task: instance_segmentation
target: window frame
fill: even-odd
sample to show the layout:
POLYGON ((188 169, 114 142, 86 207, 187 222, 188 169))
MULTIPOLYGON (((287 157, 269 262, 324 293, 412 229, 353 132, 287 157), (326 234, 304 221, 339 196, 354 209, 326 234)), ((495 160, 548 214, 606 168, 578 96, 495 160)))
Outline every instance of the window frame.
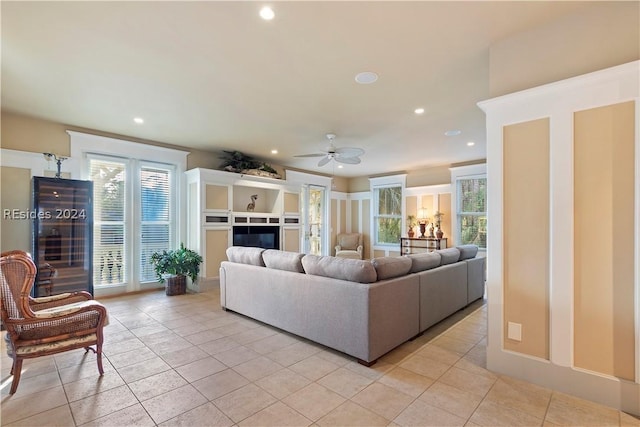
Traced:
MULTIPOLYGON (((455 228, 456 230, 456 236, 455 241, 457 246, 463 244, 461 240, 462 236, 462 216, 484 217, 488 223, 487 215, 487 195, 485 191, 485 198, 484 204, 485 208, 484 212, 476 211, 471 211, 467 212, 461 210, 462 204, 462 193, 460 188, 462 181, 485 179, 485 190, 487 189, 487 176, 485 172, 484 174, 465 175, 456 177, 454 186, 456 190, 455 210, 456 220, 455 228)), ((479 246, 479 250, 486 250, 486 236, 485 238, 485 247, 479 246)))
MULTIPOLYGON (((131 201, 128 195, 130 191, 129 187, 131 179, 129 178, 131 165, 129 159, 121 157, 87 153, 85 160, 88 172, 84 179, 91 180, 90 171, 91 170, 90 163, 93 160, 123 164, 125 173, 124 188, 124 198, 123 202, 124 208, 122 221, 117 221, 117 223, 122 223, 123 229, 123 251, 125 255, 131 251, 131 230, 128 213, 131 208, 131 201)), ((108 284, 101 284, 95 280, 95 275, 99 269, 94 264, 94 291, 99 289, 123 287, 128 282, 131 272, 131 267, 130 260, 126 258, 124 264, 123 282, 108 284)), ((94 239, 93 246, 94 259, 97 252, 95 247, 96 243, 96 237, 102 233, 96 233, 95 228, 101 225, 102 221, 96 220, 96 216, 95 200, 93 201, 94 209, 94 239)), ((96 190, 94 183, 94 196, 96 190)))
MULTIPOLYGON (((169 177, 169 187, 170 191, 169 198, 169 221, 165 221, 169 223, 169 248, 176 248, 178 244, 176 240, 177 230, 177 226, 176 222, 177 214, 176 206, 179 204, 176 195, 176 166, 171 164, 142 160, 138 160, 135 172, 137 177, 141 179, 141 173, 144 168, 168 171, 169 177)), ((141 254, 137 261, 136 270, 137 280, 141 283, 156 283, 156 279, 150 280, 142 277, 142 227, 144 223, 151 223, 151 221, 143 221, 142 216, 142 185, 136 185, 134 188, 135 198, 138 202, 135 207, 137 211, 135 215, 135 223, 138 233, 137 237, 134 241, 134 254, 141 254)))
POLYGON ((395 243, 382 243, 378 241, 379 232, 378 221, 379 217, 396 218, 400 221, 400 238, 404 226, 405 200, 406 174, 374 178, 370 178, 370 187, 372 204, 371 209, 371 226, 372 246, 374 250, 378 250, 385 251, 385 255, 392 251, 400 251, 400 239, 395 243), (401 192, 400 211, 398 215, 379 214, 379 190, 385 188, 393 188, 398 186, 401 192))
MULTIPOLYGON (((121 158, 137 164, 158 165, 170 166, 174 168, 173 187, 174 214, 173 245, 186 240, 186 181, 183 176, 187 166, 187 159, 188 151, 156 146, 113 138, 67 130, 70 137, 70 147, 72 176, 78 176, 82 179, 89 179, 89 162, 86 156, 101 156, 105 158, 121 158)), ((125 292, 131 292, 162 287, 157 281, 149 282, 140 280, 139 266, 135 254, 139 247, 139 237, 133 234, 139 227, 137 216, 140 202, 140 189, 136 192, 133 188, 129 188, 127 200, 131 207, 127 218, 130 223, 125 232, 130 236, 129 240, 131 244, 125 249, 129 268, 126 278, 125 283, 118 285, 104 285, 95 287, 94 292, 97 297, 125 292)), ((139 168, 134 168, 127 174, 134 173, 133 177, 139 177, 139 168)), ((134 180, 130 179, 129 185, 133 185, 134 180)))

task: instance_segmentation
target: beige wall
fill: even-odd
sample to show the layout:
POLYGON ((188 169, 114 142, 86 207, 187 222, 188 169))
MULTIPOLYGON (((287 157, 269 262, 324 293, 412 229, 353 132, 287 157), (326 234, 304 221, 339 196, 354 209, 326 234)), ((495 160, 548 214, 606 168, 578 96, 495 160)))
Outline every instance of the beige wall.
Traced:
POLYGON ((503 195, 504 311, 504 348, 510 350, 546 359, 549 358, 549 196, 549 118, 511 125, 504 128, 503 142, 504 184, 503 195), (509 322, 521 325, 522 335, 521 341, 511 339, 507 336, 509 322))
POLYGON ((329 252, 331 255, 335 255, 336 235, 341 232, 336 226, 338 218, 338 205, 339 201, 336 199, 330 199, 330 219, 332 226, 330 230, 330 245, 329 252))
POLYGON ((65 130, 71 130, 151 145, 190 151, 187 160, 187 170, 198 167, 209 168, 216 168, 220 161, 216 153, 190 149, 132 137, 119 135, 62 124, 3 111, 1 115, 2 128, 0 134, 0 146, 5 149, 9 149, 33 152, 50 152, 64 156, 70 156, 70 147, 69 136, 65 130))
POLYGON ((640 3, 636 1, 620 2, 594 2, 590 5, 554 22, 512 36, 490 46, 490 96, 494 97, 606 68, 640 59, 640 3), (616 7, 611 7, 612 3, 616 3, 616 7))
MULTIPOLYGON (((167 145, 154 142, 89 130, 3 111, 1 117, 0 146, 4 149, 10 149, 37 153, 50 152, 64 156, 70 156, 70 147, 69 136, 65 130, 72 130, 128 140, 141 143, 180 149, 185 148, 167 145)), ((31 202, 31 174, 30 170, 2 166, 2 192, 0 196, 0 205, 4 208, 10 208, 29 209, 31 202)), ((1 248, 31 250, 30 229, 30 222, 22 220, 3 220, 1 224, 1 248)), ((210 167, 219 161, 216 154, 192 150, 187 159, 188 168, 201 167, 210 167)))
POLYGON ((30 208, 31 182, 30 183, 31 174, 29 169, 9 167, 2 166, 0 169, 0 189, 2 196, 0 202, 0 209, 3 214, 0 223, 0 252, 17 249, 31 252, 30 228, 31 220, 27 219, 22 219, 13 215, 5 216, 5 210, 12 210, 16 209, 22 212, 28 212, 30 208))
POLYGON ((350 193, 370 191, 370 183, 368 177, 357 177, 348 179, 348 192, 350 193))
MULTIPOLYGON (((361 215, 362 227, 361 227, 363 234, 364 242, 370 242, 371 240, 370 230, 371 224, 370 218, 371 212, 371 200, 367 199, 362 201, 362 210, 361 215)), ((373 258, 372 249, 369 244, 365 244, 364 251, 364 259, 373 258)))
MULTIPOLYGON (((392 172, 388 175, 398 174, 402 173, 407 175, 406 180, 406 187, 416 187, 434 185, 447 184, 451 182, 451 177, 449 168, 459 166, 485 163, 485 159, 479 159, 475 161, 453 164, 407 171, 392 172)), ((357 177, 348 179, 348 192, 365 192, 370 190, 370 186, 369 177, 357 177)))
POLYGON ((450 183, 451 179, 449 168, 452 165, 441 166, 409 171, 407 172, 406 183, 406 187, 415 187, 450 183))
POLYGON ((574 130, 575 195, 574 210, 575 285, 574 289, 575 307, 575 365, 590 370, 631 380, 635 379, 634 318, 634 108, 633 101, 621 104, 582 111, 575 113, 574 130))
POLYGON ((442 230, 444 234, 443 236, 448 238, 448 245, 452 246, 454 243, 452 239, 452 228, 451 193, 443 193, 438 195, 439 199, 439 211, 445 215, 442 217, 441 224, 442 230))
MULTIPOLYGON (((348 192, 349 182, 348 178, 342 177, 333 177, 333 190, 335 191, 344 192, 348 192)), ((307 173, 309 172, 307 171, 303 171, 307 173)))
POLYGON ((355 200, 351 200, 351 221, 350 228, 352 232, 358 232, 361 221, 361 213, 359 205, 359 201, 355 200))

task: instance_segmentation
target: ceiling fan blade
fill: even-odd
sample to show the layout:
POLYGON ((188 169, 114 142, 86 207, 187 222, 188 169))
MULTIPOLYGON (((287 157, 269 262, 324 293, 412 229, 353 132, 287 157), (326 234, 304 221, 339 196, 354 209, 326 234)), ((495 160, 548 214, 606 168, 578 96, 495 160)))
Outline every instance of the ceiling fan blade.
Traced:
POLYGON ((361 159, 358 157, 345 157, 343 155, 335 157, 335 160, 340 163, 349 164, 357 164, 361 163, 361 159))
POLYGON ((338 148, 334 151, 338 154, 343 158, 348 157, 356 157, 361 155, 364 154, 364 150, 360 148, 350 147, 341 147, 343 148, 338 148))
POLYGON ((312 154, 296 155, 293 156, 295 157, 302 158, 319 157, 326 156, 326 153, 316 153, 312 154))
POLYGON ((327 156, 326 157, 322 159, 318 162, 318 166, 323 166, 328 163, 331 159, 331 157, 327 156))

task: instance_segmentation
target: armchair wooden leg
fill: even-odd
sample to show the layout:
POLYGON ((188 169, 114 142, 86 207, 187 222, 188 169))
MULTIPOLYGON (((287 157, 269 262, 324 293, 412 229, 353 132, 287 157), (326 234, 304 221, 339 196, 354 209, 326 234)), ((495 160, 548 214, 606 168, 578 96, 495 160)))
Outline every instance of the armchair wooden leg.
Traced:
POLYGON ((96 352, 98 368, 100 376, 102 376, 104 373, 102 359, 102 345, 98 343, 96 352))
POLYGON ((12 373, 13 377, 12 383, 10 391, 10 394, 14 394, 16 391, 20 380, 22 364, 23 360, 18 358, 17 357, 14 361, 11 373, 12 373))

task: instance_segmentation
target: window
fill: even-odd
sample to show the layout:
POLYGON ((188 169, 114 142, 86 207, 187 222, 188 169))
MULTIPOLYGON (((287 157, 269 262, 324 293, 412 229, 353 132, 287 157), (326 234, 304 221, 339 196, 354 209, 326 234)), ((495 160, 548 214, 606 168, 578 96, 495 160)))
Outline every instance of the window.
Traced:
POLYGON ((124 283, 126 267, 125 248, 125 182, 127 165, 124 161, 108 160, 100 158, 90 158, 89 163, 90 179, 93 183, 94 218, 93 279, 95 286, 124 283))
POLYGON ((171 248, 171 181, 170 171, 165 169, 143 166, 140 170, 140 189, 141 193, 140 212, 140 281, 153 281, 157 279, 150 261, 151 255, 155 252, 171 248))
POLYGON ((374 187, 374 221, 375 245, 396 245, 400 242, 402 215, 402 186, 374 187))
POLYGON ((460 244, 474 244, 481 248, 486 248, 486 235, 487 227, 486 204, 486 192, 487 184, 486 177, 482 176, 458 178, 456 182, 457 190, 457 229, 458 240, 460 244))
POLYGON ((386 253, 397 250, 399 247, 403 214, 404 196, 406 179, 406 175, 399 175, 371 178, 370 179, 372 203, 371 206, 371 234, 374 247, 386 253))
POLYGON ((104 156, 88 155, 90 179, 94 182, 93 198, 94 202, 94 286, 125 284, 132 277, 137 282, 149 282, 157 280, 150 259, 154 252, 173 248, 174 210, 172 183, 172 167, 170 166, 104 156), (129 267, 135 264, 137 268, 129 272, 129 267), (140 179, 131 180, 132 175, 140 179))
POLYGON ((98 296, 158 287, 150 260, 151 254, 157 250, 175 248, 185 236, 186 226, 180 215, 185 202, 185 194, 181 192, 181 177, 186 168, 188 151, 137 143, 119 139, 71 131, 67 131, 70 137, 71 158, 85 159, 71 175, 94 181, 94 289, 98 296))

